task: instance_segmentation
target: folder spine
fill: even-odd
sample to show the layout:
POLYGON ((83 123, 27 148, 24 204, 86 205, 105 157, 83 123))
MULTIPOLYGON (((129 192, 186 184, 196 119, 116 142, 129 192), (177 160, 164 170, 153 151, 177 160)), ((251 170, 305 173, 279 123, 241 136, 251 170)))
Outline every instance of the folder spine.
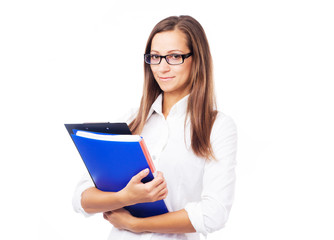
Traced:
POLYGON ((142 140, 139 142, 142 149, 147 162, 149 166, 152 173, 154 174, 156 170, 155 169, 153 162, 148 150, 146 145, 144 139, 140 139, 142 140))

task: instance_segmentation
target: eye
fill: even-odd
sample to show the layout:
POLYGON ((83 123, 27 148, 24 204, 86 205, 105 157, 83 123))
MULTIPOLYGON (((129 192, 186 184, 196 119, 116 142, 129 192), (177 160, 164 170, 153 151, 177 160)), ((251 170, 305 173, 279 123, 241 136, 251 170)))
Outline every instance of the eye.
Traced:
POLYGON ((170 54, 171 59, 176 60, 178 60, 183 57, 179 54, 172 54, 171 56, 170 54))
POLYGON ((160 56, 155 54, 152 54, 151 57, 152 60, 156 60, 160 59, 160 56))

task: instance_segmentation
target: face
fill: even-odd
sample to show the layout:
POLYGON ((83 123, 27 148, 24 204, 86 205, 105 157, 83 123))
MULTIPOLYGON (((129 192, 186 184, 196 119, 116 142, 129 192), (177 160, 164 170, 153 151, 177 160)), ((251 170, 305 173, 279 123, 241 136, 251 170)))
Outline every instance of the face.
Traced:
MULTIPOLYGON (((184 63, 179 65, 169 65, 164 58, 162 59, 159 65, 150 65, 153 74, 158 84, 164 93, 165 96, 172 96, 179 98, 179 99, 189 94, 191 88, 189 78, 191 67, 192 57, 184 59, 184 63)), ((151 54, 155 54, 164 56, 170 54, 186 54, 191 53, 187 45, 187 40, 185 34, 178 30, 173 30, 159 33, 154 36, 152 40, 151 49, 151 54)))

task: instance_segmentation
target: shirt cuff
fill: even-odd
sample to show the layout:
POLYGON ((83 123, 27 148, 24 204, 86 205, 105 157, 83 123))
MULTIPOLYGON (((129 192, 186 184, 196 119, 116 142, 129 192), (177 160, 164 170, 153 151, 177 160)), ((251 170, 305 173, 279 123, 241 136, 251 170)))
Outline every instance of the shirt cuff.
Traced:
POLYGON ((188 203, 185 207, 185 210, 187 213, 191 223, 197 232, 202 234, 206 237, 208 233, 204 225, 202 209, 201 204, 200 202, 190 202, 192 203, 188 203))

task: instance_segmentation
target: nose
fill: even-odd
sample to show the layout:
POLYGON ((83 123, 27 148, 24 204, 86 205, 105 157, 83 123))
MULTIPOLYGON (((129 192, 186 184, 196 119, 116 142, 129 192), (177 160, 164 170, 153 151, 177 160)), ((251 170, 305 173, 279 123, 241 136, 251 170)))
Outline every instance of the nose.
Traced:
POLYGON ((165 58, 163 59, 162 59, 159 65, 157 66, 159 66, 158 70, 161 72, 166 72, 170 70, 170 66, 167 62, 165 58))

